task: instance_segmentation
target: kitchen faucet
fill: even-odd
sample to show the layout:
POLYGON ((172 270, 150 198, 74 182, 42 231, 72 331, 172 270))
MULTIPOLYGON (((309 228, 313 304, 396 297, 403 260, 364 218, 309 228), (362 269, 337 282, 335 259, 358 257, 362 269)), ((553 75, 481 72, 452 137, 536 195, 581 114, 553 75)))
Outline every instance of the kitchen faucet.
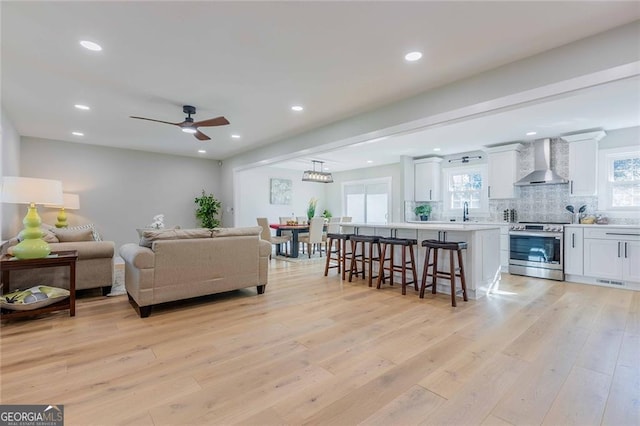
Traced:
POLYGON ((467 203, 465 200, 463 207, 463 222, 469 221, 468 201, 467 203))

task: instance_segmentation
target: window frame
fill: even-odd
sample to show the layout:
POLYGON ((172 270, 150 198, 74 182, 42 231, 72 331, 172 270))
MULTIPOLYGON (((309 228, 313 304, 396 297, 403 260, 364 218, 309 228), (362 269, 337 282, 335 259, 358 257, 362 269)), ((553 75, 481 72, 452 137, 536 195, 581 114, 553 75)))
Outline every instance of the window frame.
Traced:
POLYGON ((449 183, 453 174, 470 174, 476 172, 480 174, 482 180, 480 189, 478 190, 480 197, 479 199, 480 207, 476 208, 469 207, 469 214, 478 217, 484 217, 489 216, 489 201, 487 192, 488 176, 488 165, 484 163, 473 164, 449 167, 442 169, 443 178, 442 183, 443 216, 463 216, 463 208, 451 208, 452 194, 457 191, 450 191, 449 183))
POLYGON ((634 206, 613 206, 613 188, 616 186, 626 186, 639 185, 640 182, 621 182, 617 184, 613 182, 613 165, 614 161, 622 159, 636 158, 640 157, 640 150, 633 146, 619 148, 600 150, 599 167, 600 172, 598 178, 598 202, 599 210, 604 211, 613 216, 627 217, 631 211, 631 214, 635 212, 635 216, 640 216, 640 205, 634 206))

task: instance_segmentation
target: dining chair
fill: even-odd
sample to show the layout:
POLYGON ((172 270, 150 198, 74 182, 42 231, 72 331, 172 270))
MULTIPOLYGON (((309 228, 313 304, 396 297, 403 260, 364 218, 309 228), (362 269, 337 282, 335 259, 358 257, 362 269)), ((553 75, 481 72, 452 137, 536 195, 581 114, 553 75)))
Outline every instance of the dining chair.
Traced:
POLYGON ((322 254, 324 218, 320 217, 315 217, 311 219, 309 227, 309 231, 308 235, 302 235, 298 238, 300 243, 306 245, 308 253, 308 257, 310 258, 312 253, 312 247, 315 249, 317 246, 321 257, 322 254))
MULTIPOLYGON (((269 223, 267 218, 257 218, 258 225, 262 227, 260 238, 266 241, 268 241, 273 245, 284 245, 285 251, 285 256, 288 256, 288 244, 291 239, 291 235, 273 236, 271 234, 269 223)), ((271 253, 270 256, 271 259, 271 253)))

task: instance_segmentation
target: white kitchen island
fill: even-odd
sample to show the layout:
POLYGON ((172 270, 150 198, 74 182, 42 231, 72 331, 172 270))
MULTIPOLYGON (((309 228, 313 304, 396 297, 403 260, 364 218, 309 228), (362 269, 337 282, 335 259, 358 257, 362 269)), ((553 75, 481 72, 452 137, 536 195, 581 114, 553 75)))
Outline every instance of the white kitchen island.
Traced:
MULTIPOLYGON (((477 299, 483 297, 492 289, 497 288, 500 280, 500 229, 499 225, 455 224, 388 223, 384 224, 342 223, 342 232, 364 235, 375 235, 385 237, 412 238, 418 240, 418 248, 416 252, 417 273, 420 286, 426 250, 421 245, 422 241, 428 239, 437 239, 449 241, 466 242, 468 248, 463 251, 463 257, 468 297, 472 299, 477 299)), ((438 269, 448 270, 449 260, 447 251, 439 250, 438 269)), ((443 293, 450 294, 450 284, 448 280, 438 279, 437 291, 443 293)), ((459 289, 460 285, 457 279, 455 288, 459 289)), ((429 291, 424 296, 429 297, 429 291)))

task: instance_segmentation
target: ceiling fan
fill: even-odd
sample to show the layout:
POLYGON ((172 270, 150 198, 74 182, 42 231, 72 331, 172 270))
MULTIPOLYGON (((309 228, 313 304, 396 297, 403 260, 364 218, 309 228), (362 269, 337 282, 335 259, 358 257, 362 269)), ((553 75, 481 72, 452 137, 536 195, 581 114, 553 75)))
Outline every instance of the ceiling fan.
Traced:
POLYGON ((145 120, 179 126, 183 132, 193 134, 200 141, 210 140, 210 137, 199 131, 198 127, 208 127, 226 125, 230 124, 226 118, 222 116, 206 120, 195 122, 191 115, 196 115, 196 110, 195 106, 185 105, 183 107, 183 112, 188 115, 183 122, 175 123, 159 120, 134 116, 130 116, 130 118, 145 120))

